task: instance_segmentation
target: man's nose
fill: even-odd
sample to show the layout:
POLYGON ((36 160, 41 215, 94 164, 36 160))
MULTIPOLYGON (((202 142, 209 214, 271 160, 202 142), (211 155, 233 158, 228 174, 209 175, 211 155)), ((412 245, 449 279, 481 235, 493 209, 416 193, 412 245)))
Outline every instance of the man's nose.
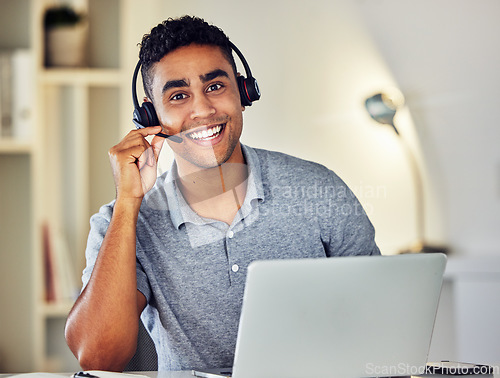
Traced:
POLYGON ((211 116, 215 114, 216 110, 210 99, 203 95, 199 95, 194 97, 192 104, 191 118, 193 119, 202 118, 206 118, 211 116))

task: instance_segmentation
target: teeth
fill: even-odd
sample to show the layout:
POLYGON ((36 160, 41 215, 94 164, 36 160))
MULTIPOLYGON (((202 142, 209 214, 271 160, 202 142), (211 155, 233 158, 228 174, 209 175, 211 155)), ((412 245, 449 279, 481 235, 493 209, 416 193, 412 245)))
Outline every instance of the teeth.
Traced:
POLYGON ((220 124, 209 129, 207 129, 197 132, 193 132, 189 134, 188 134, 190 138, 199 140, 202 139, 212 139, 219 135, 220 131, 222 130, 222 126, 220 124))

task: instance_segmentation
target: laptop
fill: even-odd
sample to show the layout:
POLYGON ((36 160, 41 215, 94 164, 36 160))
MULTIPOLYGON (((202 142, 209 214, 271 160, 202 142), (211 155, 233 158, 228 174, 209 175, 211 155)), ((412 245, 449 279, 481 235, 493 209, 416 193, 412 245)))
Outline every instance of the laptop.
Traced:
MULTIPOLYGON (((446 261, 446 255, 437 253, 390 256, 363 256, 317 259, 279 260, 255 261, 249 266, 237 339, 232 377, 236 378, 295 377, 339 377, 402 376, 418 375, 424 373, 439 300, 446 261)), ((193 371, 194 375, 204 377, 231 376, 231 369, 214 369, 210 371, 193 371)))

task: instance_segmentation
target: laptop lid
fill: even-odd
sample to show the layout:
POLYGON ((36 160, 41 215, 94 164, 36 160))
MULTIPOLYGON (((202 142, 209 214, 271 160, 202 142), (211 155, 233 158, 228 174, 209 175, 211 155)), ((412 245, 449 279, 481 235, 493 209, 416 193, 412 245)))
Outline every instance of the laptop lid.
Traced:
POLYGON ((350 377, 416 375, 422 372, 427 359, 441 288, 446 259, 442 253, 392 256, 365 256, 319 259, 281 260, 256 261, 249 266, 237 341, 233 371, 233 378, 255 377, 350 377))

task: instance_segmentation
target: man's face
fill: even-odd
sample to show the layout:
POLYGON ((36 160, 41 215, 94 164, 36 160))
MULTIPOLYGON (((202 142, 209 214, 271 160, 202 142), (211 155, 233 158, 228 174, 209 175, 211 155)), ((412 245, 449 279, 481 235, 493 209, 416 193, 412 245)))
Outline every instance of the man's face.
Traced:
POLYGON ((152 87, 153 102, 160 122, 167 134, 181 136, 184 142, 176 143, 166 139, 176 156, 179 166, 205 169, 215 167, 226 162, 242 163, 239 142, 242 130, 242 109, 236 78, 231 65, 217 46, 191 44, 172 51, 153 66, 154 77, 152 87))

